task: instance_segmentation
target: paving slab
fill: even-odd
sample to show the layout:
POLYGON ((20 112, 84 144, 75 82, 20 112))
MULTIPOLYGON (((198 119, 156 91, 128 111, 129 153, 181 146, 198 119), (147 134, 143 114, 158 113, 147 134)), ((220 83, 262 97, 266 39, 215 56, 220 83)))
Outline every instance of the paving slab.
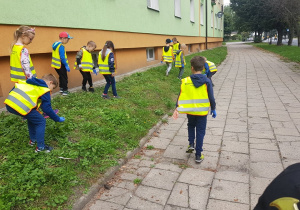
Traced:
POLYGON ((180 183, 176 183, 173 189, 172 188, 172 192, 168 201, 168 204, 187 208, 189 205, 189 197, 188 188, 188 184, 180 183))
POLYGON ((169 171, 158 169, 151 169, 151 170, 145 178, 143 179, 142 184, 148 186, 167 190, 171 190, 173 187, 179 175, 179 173, 171 171, 169 171))

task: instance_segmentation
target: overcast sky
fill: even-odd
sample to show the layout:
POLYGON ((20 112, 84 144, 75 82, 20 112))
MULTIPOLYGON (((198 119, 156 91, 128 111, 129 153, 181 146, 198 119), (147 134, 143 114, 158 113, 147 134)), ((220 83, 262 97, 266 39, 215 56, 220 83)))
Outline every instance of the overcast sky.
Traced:
POLYGON ((229 5, 230 4, 230 0, 224 0, 224 5, 229 5))

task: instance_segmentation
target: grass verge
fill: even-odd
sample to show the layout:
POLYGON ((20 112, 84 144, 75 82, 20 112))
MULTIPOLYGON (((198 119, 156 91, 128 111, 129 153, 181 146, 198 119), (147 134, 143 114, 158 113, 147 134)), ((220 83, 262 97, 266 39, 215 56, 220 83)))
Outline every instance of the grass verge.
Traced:
POLYGON ((275 53, 285 58, 286 58, 291 61, 300 63, 300 48, 296 46, 291 46, 283 45, 279 46, 275 45, 270 45, 267 43, 255 43, 251 44, 254 45, 256 47, 261 48, 268 51, 275 53))
MULTIPOLYGON (((56 123, 51 120, 47 120, 45 142, 55 148, 51 153, 34 153, 34 148, 28 145, 29 137, 27 129, 27 122, 12 114, 0 113, 0 120, 1 127, 0 134, 0 209, 70 209, 72 205, 71 197, 76 198, 84 193, 109 168, 118 164, 118 160, 124 157, 128 151, 137 147, 141 138, 160 120, 162 116, 174 108, 176 99, 180 88, 180 82, 177 78, 179 68, 173 68, 167 78, 165 74, 166 66, 162 65, 141 73, 136 73, 117 83, 117 89, 121 99, 104 100, 100 97, 104 87, 95 88, 95 93, 77 92, 65 97, 57 96, 52 101, 52 108, 59 108, 59 115, 66 118, 65 123, 56 123)), ((185 70, 184 76, 188 76, 190 72, 190 59, 198 54, 219 65, 225 58, 227 54, 227 47, 221 47, 191 55, 186 57, 187 64, 185 70)))

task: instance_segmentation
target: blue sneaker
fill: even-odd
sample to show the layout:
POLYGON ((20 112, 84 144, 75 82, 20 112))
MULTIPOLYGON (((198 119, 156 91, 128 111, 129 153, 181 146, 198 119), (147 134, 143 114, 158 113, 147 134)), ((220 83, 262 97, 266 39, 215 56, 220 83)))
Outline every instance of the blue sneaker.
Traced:
POLYGON ((201 155, 195 155, 195 162, 197 163, 201 163, 204 159, 204 155, 203 154, 201 155))
POLYGON ((35 151, 36 153, 41 152, 49 153, 50 152, 54 149, 53 148, 47 145, 44 145, 46 146, 42 149, 40 149, 37 147, 35 151))
POLYGON ((193 153, 194 149, 194 144, 190 144, 189 146, 188 144, 188 147, 186 151, 186 153, 193 153))

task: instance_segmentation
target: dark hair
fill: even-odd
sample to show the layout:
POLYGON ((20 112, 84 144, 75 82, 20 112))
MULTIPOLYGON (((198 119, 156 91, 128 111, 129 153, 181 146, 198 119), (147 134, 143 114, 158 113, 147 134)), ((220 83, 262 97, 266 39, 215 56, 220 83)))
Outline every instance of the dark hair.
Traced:
POLYGON ((191 65, 194 69, 196 71, 202 71, 204 67, 205 63, 205 61, 204 57, 200 56, 196 56, 194 57, 190 60, 191 64, 191 65))
POLYGON ((105 60, 105 56, 107 48, 110 48, 113 52, 114 50, 114 45, 112 41, 106 41, 106 42, 102 50, 102 56, 101 57, 103 61, 105 60))
POLYGON ((89 41, 87 44, 87 46, 91 46, 95 48, 97 47, 95 42, 93 41, 89 41))
POLYGON ((52 81, 53 85, 55 86, 54 89, 58 86, 58 82, 56 78, 53 74, 48 74, 44 75, 41 79, 45 81, 52 81))

